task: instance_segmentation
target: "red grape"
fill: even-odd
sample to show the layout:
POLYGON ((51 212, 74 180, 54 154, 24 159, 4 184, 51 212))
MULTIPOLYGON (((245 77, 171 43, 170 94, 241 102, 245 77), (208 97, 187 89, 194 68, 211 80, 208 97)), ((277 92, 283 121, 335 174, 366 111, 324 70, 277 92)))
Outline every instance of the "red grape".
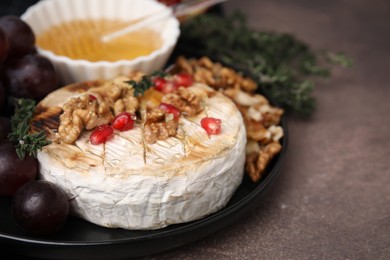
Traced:
POLYGON ((69 214, 69 202, 66 194, 60 187, 50 182, 42 180, 39 180, 27 183, 17 190, 12 201, 12 211, 17 223, 26 230, 33 233, 47 235, 55 232, 62 228, 66 221, 69 214))
POLYGON ((5 90, 3 85, 0 81, 0 110, 1 110, 4 104, 4 103, 6 96, 5 90))
POLYGON ((38 164, 37 160, 33 157, 27 156, 24 160, 20 160, 16 153, 15 148, 13 143, 6 141, 0 141, 0 195, 5 196, 12 196, 19 187, 28 182, 36 179, 38 172, 38 164))
POLYGON ((35 36, 31 28, 27 23, 22 20, 17 16, 11 15, 7 15, 0 18, 0 27, 5 33, 8 37, 9 41, 9 57, 22 56, 30 52, 34 49, 35 45, 35 36))
POLYGON ((6 94, 3 106, 0 109, 0 116, 2 116, 10 118, 14 115, 15 109, 15 101, 12 97, 8 97, 6 94))
POLYGON ((24 98, 30 98, 38 101, 45 97, 48 94, 58 88, 58 76, 52 63, 46 58, 37 54, 29 54, 20 58, 9 64, 5 71, 6 85, 10 94, 15 97, 24 98))
POLYGON ((7 137, 11 130, 11 125, 10 120, 9 118, 0 116, 0 142, 7 139, 7 137))
POLYGON ((9 46, 10 46, 8 37, 4 31, 4 30, 0 28, 0 63, 1 63, 7 58, 9 50, 9 46))

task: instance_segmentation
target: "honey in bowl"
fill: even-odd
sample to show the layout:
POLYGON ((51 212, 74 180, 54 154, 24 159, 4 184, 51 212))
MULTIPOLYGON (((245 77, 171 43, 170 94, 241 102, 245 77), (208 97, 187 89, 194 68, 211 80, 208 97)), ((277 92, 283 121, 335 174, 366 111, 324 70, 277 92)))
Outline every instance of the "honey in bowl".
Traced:
POLYGON ((81 59, 93 62, 100 61, 105 61, 114 62, 120 60, 130 60, 140 56, 145 56, 158 49, 161 45, 161 40, 156 32, 151 29, 145 28, 135 31, 129 33, 106 42, 101 41, 101 36, 114 30, 121 27, 125 22, 119 20, 98 19, 100 20, 77 20, 66 22, 48 29, 48 30, 37 36, 37 45, 41 48, 51 51, 57 55, 66 56, 72 59, 81 59))

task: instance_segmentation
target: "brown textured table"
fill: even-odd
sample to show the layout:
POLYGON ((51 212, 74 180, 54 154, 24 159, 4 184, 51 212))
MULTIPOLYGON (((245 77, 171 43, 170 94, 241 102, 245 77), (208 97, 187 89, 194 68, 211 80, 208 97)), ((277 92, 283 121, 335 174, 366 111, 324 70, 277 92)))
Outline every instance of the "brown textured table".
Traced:
POLYGON ((148 257, 143 259, 390 259, 390 82, 390 1, 384 0, 325 1, 297 0, 262 1, 232 0, 223 5, 227 14, 238 8, 248 16, 249 24, 257 29, 291 33, 308 44, 314 49, 325 49, 345 52, 355 60, 355 66, 350 70, 341 69, 335 70, 331 79, 319 82, 314 93, 318 101, 317 110, 310 119, 288 118, 289 132, 289 147, 279 177, 266 197, 234 224, 197 242, 148 257))
POLYGON ((316 113, 309 119, 289 118, 289 144, 287 154, 279 176, 268 196, 242 218, 229 227, 199 241, 146 259, 390 259, 390 51, 390 0, 359 0, 351 1, 323 0, 319 1, 303 0, 256 1, 244 0, 235 0, 225 3, 225 11, 229 13, 236 9, 242 10, 248 17, 249 24, 257 29, 291 33, 308 44, 314 49, 325 49, 345 52, 356 61, 353 69, 337 69, 330 80, 324 80, 317 85, 315 95, 318 103, 316 113))

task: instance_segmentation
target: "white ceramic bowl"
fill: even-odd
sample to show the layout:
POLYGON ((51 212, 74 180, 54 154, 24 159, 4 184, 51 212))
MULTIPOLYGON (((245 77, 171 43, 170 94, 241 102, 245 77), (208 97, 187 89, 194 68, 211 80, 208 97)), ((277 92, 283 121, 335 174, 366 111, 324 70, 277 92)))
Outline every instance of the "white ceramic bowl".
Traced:
MULTIPOLYGON (((169 18, 152 24, 148 27, 158 32, 162 40, 160 48, 145 56, 141 56, 131 60, 121 60, 113 62, 103 61, 93 62, 85 60, 75 60, 65 56, 60 56, 55 54, 51 51, 37 47, 38 52, 51 60, 59 75, 63 84, 100 79, 111 79, 119 75, 128 73, 136 70, 140 70, 146 73, 151 73, 164 67, 176 44, 180 33, 179 22, 172 14, 169 18)), ((29 8, 21 17, 25 21, 29 24, 36 35, 40 34, 47 30, 52 26, 57 25, 63 22, 78 19, 97 19, 101 18, 121 20, 126 21, 133 20, 148 14, 167 10, 166 6, 154 0, 42 0, 29 8)))

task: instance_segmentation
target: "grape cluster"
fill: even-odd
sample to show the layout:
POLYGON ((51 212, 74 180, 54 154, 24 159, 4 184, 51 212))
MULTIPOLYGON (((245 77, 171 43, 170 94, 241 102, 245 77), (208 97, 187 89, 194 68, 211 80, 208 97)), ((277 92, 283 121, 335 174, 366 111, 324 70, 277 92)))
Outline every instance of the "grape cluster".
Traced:
POLYGON ((12 201, 12 209, 16 222, 27 231, 39 234, 48 234, 56 231, 64 225, 69 211, 69 203, 64 192, 60 188, 49 182, 38 180, 39 168, 37 159, 29 155, 20 161, 15 149, 15 144, 6 139, 11 130, 11 124, 10 117, 13 113, 12 99, 17 98, 27 98, 39 101, 49 93, 58 88, 59 81, 53 64, 46 58, 37 53, 35 45, 35 36, 30 26, 17 16, 7 15, 0 18, 0 196, 10 197, 12 201))
POLYGON ((20 98, 29 98, 39 101, 49 93, 58 88, 59 81, 58 76, 52 63, 47 58, 42 56, 37 53, 35 43, 35 36, 30 26, 17 16, 11 15, 7 15, 0 18, 0 105, 1 111, 5 111, 11 109, 6 106, 7 102, 11 97, 20 98))

